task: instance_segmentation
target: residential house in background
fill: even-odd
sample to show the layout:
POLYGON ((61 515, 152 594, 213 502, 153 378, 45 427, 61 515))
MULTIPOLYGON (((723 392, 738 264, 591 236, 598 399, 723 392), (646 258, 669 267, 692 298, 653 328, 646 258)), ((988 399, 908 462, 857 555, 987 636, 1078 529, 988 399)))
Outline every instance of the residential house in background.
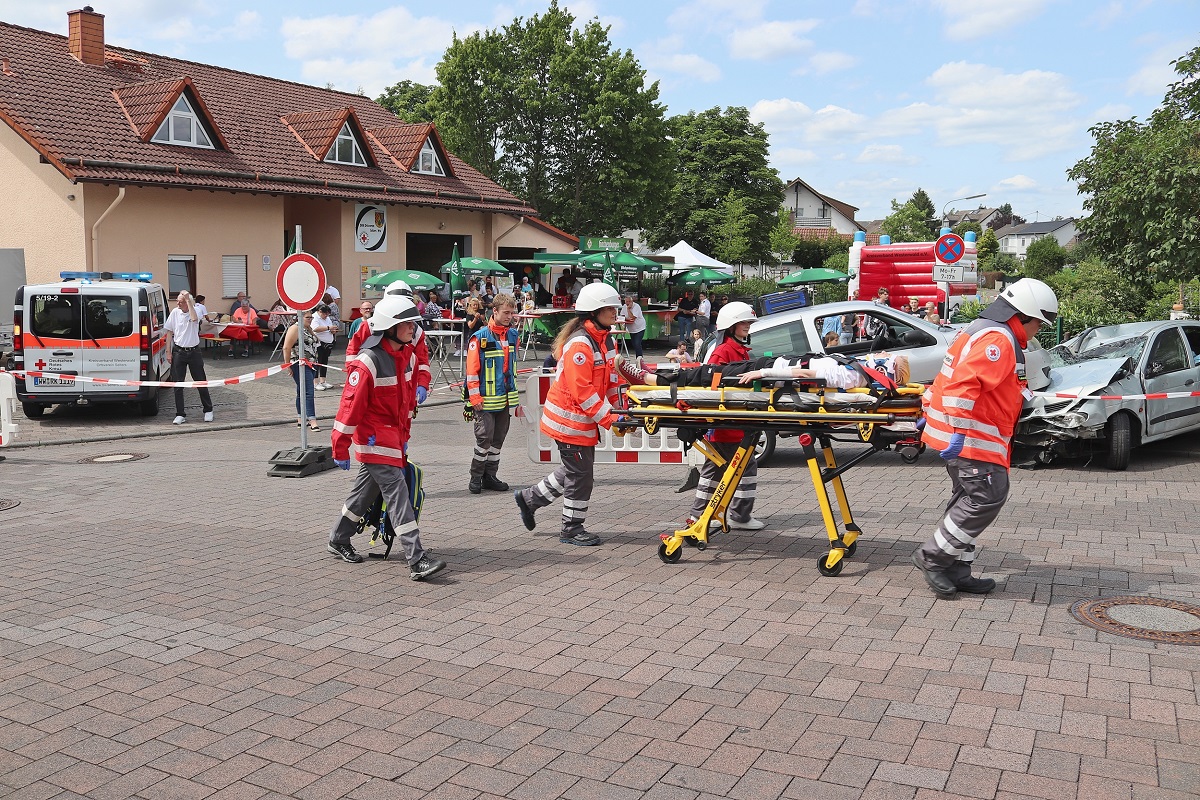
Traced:
POLYGON ((1077 227, 1074 218, 1060 218, 1050 221, 1009 225, 995 231, 999 244, 999 253, 1006 253, 1023 260, 1030 244, 1047 236, 1055 238, 1061 246, 1066 246, 1074 240, 1077 234, 1077 227))
POLYGON ((944 222, 952 228, 963 222, 974 222, 980 225, 982 229, 995 229, 997 222, 1001 216, 998 208, 986 208, 981 205, 978 209, 961 211, 953 210, 946 215, 944 222))
POLYGON ((0 247, 22 249, 30 282, 56 279, 61 270, 149 272, 173 294, 183 289, 209 296, 212 306, 245 290, 261 305, 276 297, 275 272, 300 226, 303 249, 318 256, 351 308, 366 294, 361 283, 373 274, 406 267, 436 273, 457 244, 462 255, 528 259, 536 250, 560 249, 574 238, 535 219, 535 210, 446 150, 433 124, 407 124, 365 97, 107 45, 103 16, 87 7, 68 13, 68 37, 0 22, 0 165, 0 247))
POLYGON ((800 178, 796 178, 788 183, 784 191, 784 206, 791 215, 793 228, 797 235, 807 238, 827 238, 834 236, 851 239, 855 233, 864 229, 854 220, 858 208, 818 192, 800 178))

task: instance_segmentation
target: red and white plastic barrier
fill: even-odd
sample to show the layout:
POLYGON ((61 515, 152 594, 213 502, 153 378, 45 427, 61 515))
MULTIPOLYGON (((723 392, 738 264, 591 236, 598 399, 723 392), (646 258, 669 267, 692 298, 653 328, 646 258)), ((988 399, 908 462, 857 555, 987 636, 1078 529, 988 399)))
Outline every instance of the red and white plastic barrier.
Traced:
MULTIPOLYGON (((675 435, 674 429, 659 428, 653 435, 639 430, 618 437, 610 430, 601 430, 595 456, 596 463, 634 464, 686 464, 683 444, 675 435)), ((552 372, 534 372, 527 381, 524 405, 518 409, 517 416, 524 420, 527 427, 527 451, 531 460, 540 463, 560 463, 559 452, 555 441, 540 430, 541 411, 554 376, 552 372)))
POLYGON ((15 380, 11 373, 0 370, 0 448, 10 445, 17 435, 18 427, 16 423, 17 399, 15 380))

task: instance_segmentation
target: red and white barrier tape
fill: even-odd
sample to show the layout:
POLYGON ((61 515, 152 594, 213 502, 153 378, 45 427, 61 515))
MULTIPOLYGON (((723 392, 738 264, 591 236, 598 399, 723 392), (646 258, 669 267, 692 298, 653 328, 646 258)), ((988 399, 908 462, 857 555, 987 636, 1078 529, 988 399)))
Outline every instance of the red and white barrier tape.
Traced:
POLYGON ((1129 395, 1083 395, 1059 393, 1033 392, 1034 396, 1063 399, 1096 399, 1108 401, 1137 400, 1178 399, 1184 398, 1200 397, 1200 392, 1171 392, 1129 395))
POLYGON ((204 388, 244 383, 268 377, 288 369, 288 365, 275 365, 268 368, 230 378, 213 380, 172 382, 166 381, 137 381, 118 379, 110 379, 48 372, 15 370, 10 373, 15 376, 24 377, 47 378, 116 386, 144 386, 166 388, 204 388))

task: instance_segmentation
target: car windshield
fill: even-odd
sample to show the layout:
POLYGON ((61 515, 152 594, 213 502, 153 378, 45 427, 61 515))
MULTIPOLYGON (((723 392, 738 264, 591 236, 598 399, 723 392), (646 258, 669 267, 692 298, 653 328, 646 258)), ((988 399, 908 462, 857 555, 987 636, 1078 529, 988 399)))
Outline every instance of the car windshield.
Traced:
POLYGON ((1121 339, 1106 341, 1095 345, 1078 353, 1071 352, 1065 345, 1060 345, 1048 351, 1050 367, 1082 363, 1088 361, 1113 358, 1131 358, 1136 362, 1140 357, 1147 343, 1147 338, 1143 335, 1121 339))

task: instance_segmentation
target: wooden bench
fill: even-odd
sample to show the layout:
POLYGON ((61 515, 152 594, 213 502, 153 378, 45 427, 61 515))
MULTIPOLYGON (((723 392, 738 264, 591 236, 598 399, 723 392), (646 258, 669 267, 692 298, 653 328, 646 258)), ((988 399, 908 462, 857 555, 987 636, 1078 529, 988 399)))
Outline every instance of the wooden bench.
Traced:
POLYGON ((206 350, 215 346, 219 348, 223 345, 229 344, 230 348, 230 353, 232 353, 232 340, 228 338, 213 334, 206 334, 200 336, 206 350))

